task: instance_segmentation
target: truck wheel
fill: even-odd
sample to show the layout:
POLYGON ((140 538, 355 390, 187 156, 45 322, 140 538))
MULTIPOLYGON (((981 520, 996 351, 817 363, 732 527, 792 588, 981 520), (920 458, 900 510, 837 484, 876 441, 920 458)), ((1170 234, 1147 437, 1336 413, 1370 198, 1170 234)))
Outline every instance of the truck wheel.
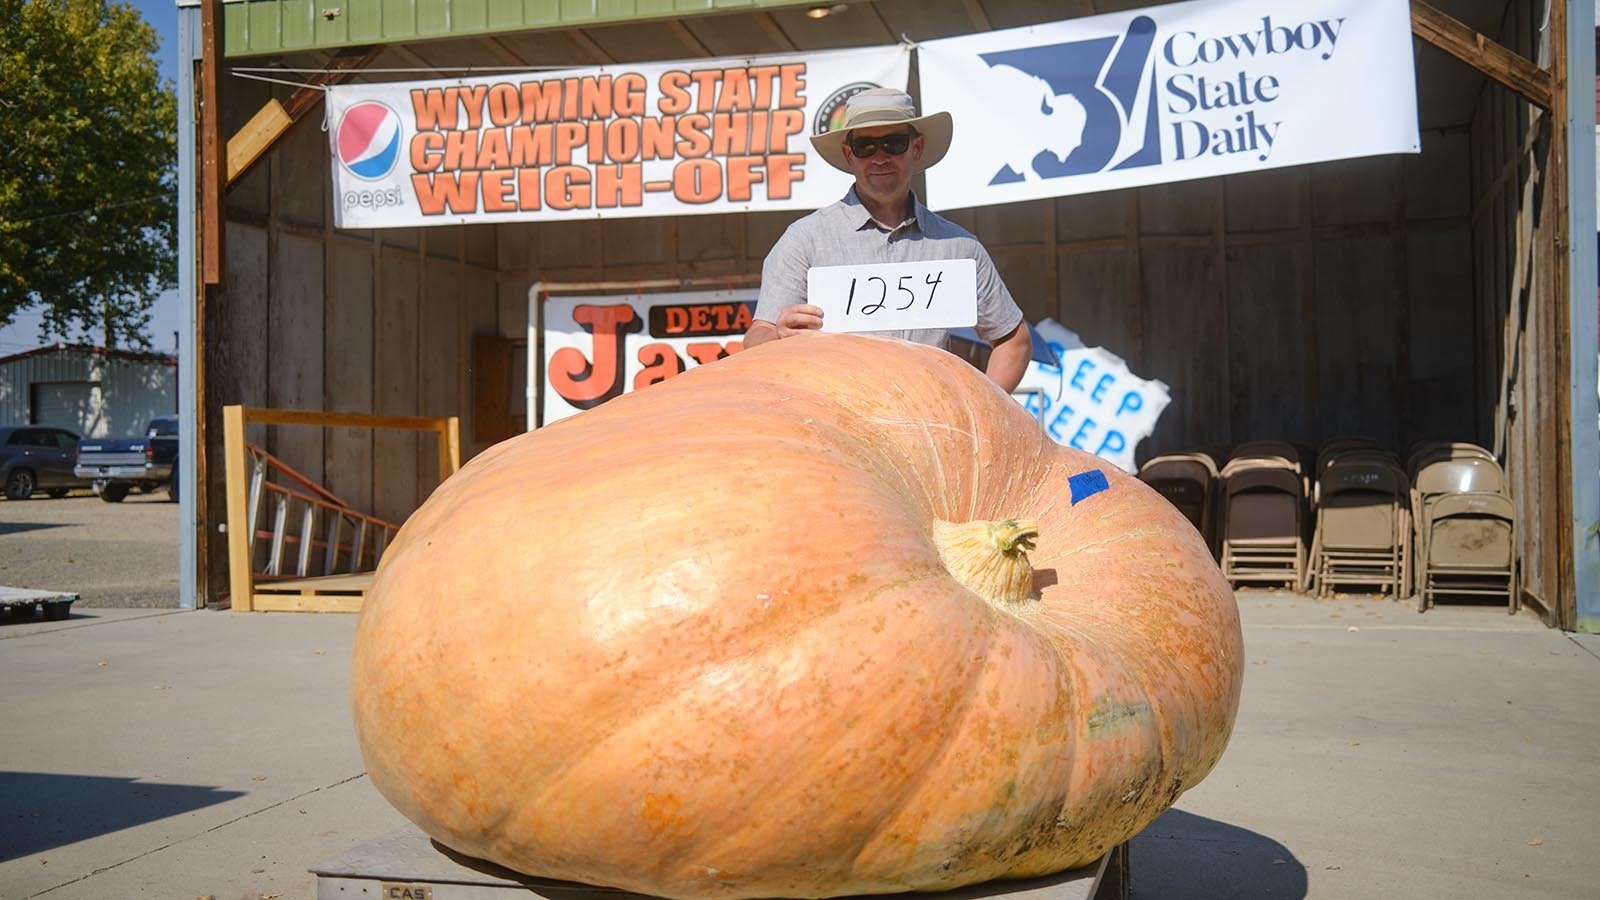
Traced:
POLYGON ((113 503, 119 503, 123 501, 129 492, 129 486, 125 484, 106 484, 100 492, 100 497, 104 502, 113 503))
POLYGON ((176 473, 174 473, 167 484, 166 488, 167 492, 168 500, 172 502, 179 502, 179 487, 176 473))
POLYGON ((31 470, 23 468, 13 469, 5 483, 4 491, 7 498, 13 500, 26 500, 32 495, 37 485, 36 477, 31 470))

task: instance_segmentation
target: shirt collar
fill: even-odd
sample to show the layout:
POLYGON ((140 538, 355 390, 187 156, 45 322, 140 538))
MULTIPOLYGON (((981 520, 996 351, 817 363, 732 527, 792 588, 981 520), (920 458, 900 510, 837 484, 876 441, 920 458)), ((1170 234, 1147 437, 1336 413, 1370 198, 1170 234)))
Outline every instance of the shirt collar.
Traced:
MULTIPOLYGON (((853 218, 859 221, 855 230, 860 231, 870 228, 882 230, 882 226, 867 212, 858 195, 855 186, 851 185, 842 201, 848 209, 852 207, 853 218)), ((911 208, 910 217, 888 231, 893 234, 905 229, 920 230, 920 219, 926 210, 913 190, 910 194, 911 208)))

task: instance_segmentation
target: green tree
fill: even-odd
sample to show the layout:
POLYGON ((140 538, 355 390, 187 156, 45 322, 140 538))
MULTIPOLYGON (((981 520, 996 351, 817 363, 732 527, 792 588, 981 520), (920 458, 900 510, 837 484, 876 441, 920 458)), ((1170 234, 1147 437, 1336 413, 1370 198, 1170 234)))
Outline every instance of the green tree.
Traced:
POLYGON ((130 5, 99 0, 0 0, 0 328, 12 322, 18 312, 42 306, 42 339, 54 337, 100 341, 103 345, 148 348, 149 311, 156 298, 176 282, 176 102, 171 83, 160 80, 155 54, 159 36, 130 5))

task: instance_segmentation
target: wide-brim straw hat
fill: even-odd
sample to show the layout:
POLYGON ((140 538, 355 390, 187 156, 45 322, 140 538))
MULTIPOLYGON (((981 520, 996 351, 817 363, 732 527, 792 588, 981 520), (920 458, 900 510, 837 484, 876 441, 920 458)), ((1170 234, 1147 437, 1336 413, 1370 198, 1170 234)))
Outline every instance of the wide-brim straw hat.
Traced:
POLYGON ((916 166, 917 172, 930 167, 945 157, 950 145, 953 132, 953 119, 947 111, 918 116, 912 99, 906 92, 884 88, 874 88, 855 94, 846 101, 844 121, 838 128, 810 138, 814 148, 831 166, 846 172, 852 172, 846 161, 843 146, 846 135, 853 129, 898 125, 910 125, 924 137, 924 151, 916 166))

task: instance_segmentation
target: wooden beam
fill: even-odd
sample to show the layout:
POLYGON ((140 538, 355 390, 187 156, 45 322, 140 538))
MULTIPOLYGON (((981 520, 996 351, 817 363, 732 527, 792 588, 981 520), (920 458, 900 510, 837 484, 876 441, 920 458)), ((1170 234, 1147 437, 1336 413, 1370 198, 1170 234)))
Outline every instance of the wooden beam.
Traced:
POLYGON ((294 123, 279 100, 269 99, 247 123, 227 141, 227 181, 230 186, 294 123))
POLYGON ((684 23, 681 19, 669 19, 666 23, 669 28, 690 51, 694 55, 709 57, 713 54, 684 23))
POLYGON ((753 20, 761 30, 783 49, 789 51, 794 51, 797 47, 769 12, 764 11, 753 14, 753 20))
MULTIPOLYGON (((1549 166, 1548 195, 1543 211, 1548 215, 1551 313, 1546 347, 1553 349, 1550 361, 1557 389, 1549 399, 1555 421, 1553 453, 1545 454, 1545 477, 1552 477, 1556 512, 1556 582, 1553 592, 1555 626, 1567 630, 1577 628, 1577 561, 1575 556, 1573 445, 1572 397, 1573 349, 1570 327, 1573 296, 1571 260, 1569 144, 1572 139, 1587 140, 1587 129, 1574 136, 1568 129, 1570 95, 1566 83, 1570 76, 1567 4, 1561 0, 1552 0, 1550 35, 1552 81, 1556 87, 1550 118, 1553 131, 1548 148, 1549 166)), ((1585 302, 1592 302, 1592 285, 1585 288, 1585 302)), ((1592 77, 1592 73, 1580 72, 1578 77, 1592 77)))
POLYGON ((1513 51, 1477 32, 1469 26, 1422 0, 1412 0, 1412 29, 1416 36, 1457 58, 1510 89, 1542 110, 1551 110, 1553 103, 1554 91, 1551 73, 1513 51))
POLYGON ((595 61, 608 64, 616 62, 604 48, 597 42, 582 28, 574 28, 569 31, 570 37, 586 52, 593 56, 595 61))
POLYGON ((382 44, 364 48, 345 48, 328 61, 323 71, 317 73, 285 101, 269 100, 241 130, 229 138, 227 145, 227 185, 231 187, 254 163, 295 125, 321 104, 327 86, 345 82, 370 64, 383 49, 382 44))
POLYGON ((987 14, 979 0, 963 0, 965 9, 974 29, 980 31, 990 31, 993 27, 987 14))
POLYGON ((479 42, 503 65, 524 66, 528 63, 498 39, 492 36, 480 37, 479 42))
POLYGON ((222 0, 203 0, 201 7, 202 53, 200 80, 201 105, 200 114, 201 179, 200 246, 202 284, 219 286, 223 279, 223 200, 226 178, 222 138, 220 73, 222 46, 220 31, 222 20, 222 0))
POLYGON ((230 405, 223 407, 224 433, 224 456, 228 558, 231 608, 235 611, 251 611, 253 607, 253 578, 250 546, 253 523, 248 520, 248 489, 246 465, 246 437, 243 407, 230 405))
POLYGON ((369 66, 384 49, 384 45, 379 44, 363 48, 344 48, 326 63, 322 72, 318 73, 303 87, 297 90, 284 104, 285 110, 294 121, 299 121, 322 101, 324 94, 322 87, 346 82, 369 66))

